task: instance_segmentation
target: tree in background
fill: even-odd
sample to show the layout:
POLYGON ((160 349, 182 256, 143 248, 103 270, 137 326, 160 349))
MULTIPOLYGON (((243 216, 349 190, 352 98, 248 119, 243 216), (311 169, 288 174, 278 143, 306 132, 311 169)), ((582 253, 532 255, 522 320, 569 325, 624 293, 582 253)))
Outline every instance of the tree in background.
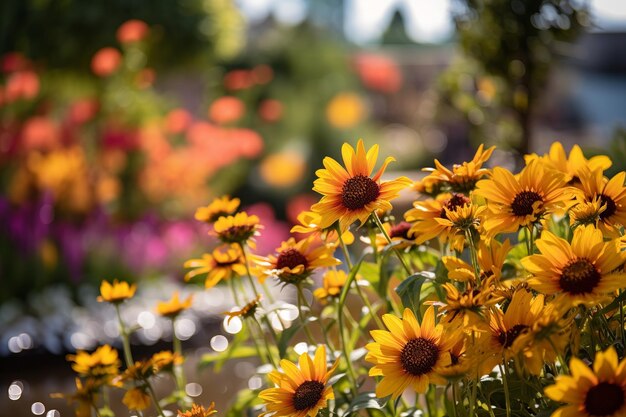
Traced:
POLYGON ((472 136, 495 142, 507 142, 521 154, 528 152, 532 139, 532 117, 556 54, 563 42, 572 41, 588 23, 588 13, 585 3, 573 0, 457 0, 454 16, 459 44, 463 57, 441 77, 441 87, 447 104, 463 113, 472 126, 472 136))

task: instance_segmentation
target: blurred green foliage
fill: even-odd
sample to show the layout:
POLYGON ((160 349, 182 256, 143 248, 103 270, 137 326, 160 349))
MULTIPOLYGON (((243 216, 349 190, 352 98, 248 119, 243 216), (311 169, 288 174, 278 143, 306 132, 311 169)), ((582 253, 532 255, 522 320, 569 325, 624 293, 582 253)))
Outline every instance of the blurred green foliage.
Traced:
POLYGON ((573 0, 457 0, 454 15, 459 45, 463 57, 442 76, 441 88, 447 98, 446 103, 464 114, 472 127, 471 135, 478 141, 488 140, 507 143, 523 154, 527 152, 531 141, 531 118, 552 64, 564 42, 572 41, 588 23, 588 11, 585 3, 573 0), (466 96, 473 95, 474 99, 466 96))
POLYGON ((11 0, 5 0, 0 3, 0 55, 13 51, 19 51, 35 61, 42 62, 49 68, 88 68, 93 53, 103 47, 116 44, 115 34, 118 27, 128 19, 140 19, 149 24, 153 32, 154 51, 149 64, 154 67, 170 69, 191 63, 203 63, 217 56, 231 56, 243 45, 245 26, 232 1, 228 0, 11 0))

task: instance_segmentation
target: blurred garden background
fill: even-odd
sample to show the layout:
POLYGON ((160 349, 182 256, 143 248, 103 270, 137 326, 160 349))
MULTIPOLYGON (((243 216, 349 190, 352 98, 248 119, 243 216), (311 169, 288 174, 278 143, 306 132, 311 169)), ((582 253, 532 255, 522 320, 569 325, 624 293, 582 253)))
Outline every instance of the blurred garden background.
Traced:
MULTIPOLYGON (((155 304, 183 286, 184 260, 201 255, 215 244, 205 225, 193 219, 195 209, 224 194, 239 198, 247 212, 260 216, 264 229, 256 250, 264 256, 282 243, 299 214, 320 198, 310 188, 324 155, 336 157, 343 142, 362 138, 398 160, 394 167, 415 180, 434 157, 447 165, 470 159, 479 143, 498 146, 492 162, 512 169, 526 152, 545 152, 552 141, 581 145, 588 156, 602 152, 613 157, 612 173, 626 169, 626 3, 621 0, 280 0, 4 0, 0 5, 0 408, 2 416, 73 415, 64 400, 50 399, 47 393, 67 391, 75 384, 64 355, 117 340, 117 325, 112 307, 94 302, 102 279, 141 282, 140 291, 124 311, 127 321, 136 325, 133 346, 147 354, 161 350, 171 339, 171 329, 154 313, 155 304)), ((234 305, 229 296, 202 295, 200 284, 192 307, 175 329, 190 357, 188 395, 225 405, 240 386, 255 386, 254 364, 242 361, 222 370, 217 384, 214 367, 196 368, 204 354, 224 350, 236 330, 227 326, 221 313, 234 305)), ((405 195, 403 204, 408 207, 413 196, 405 195)))

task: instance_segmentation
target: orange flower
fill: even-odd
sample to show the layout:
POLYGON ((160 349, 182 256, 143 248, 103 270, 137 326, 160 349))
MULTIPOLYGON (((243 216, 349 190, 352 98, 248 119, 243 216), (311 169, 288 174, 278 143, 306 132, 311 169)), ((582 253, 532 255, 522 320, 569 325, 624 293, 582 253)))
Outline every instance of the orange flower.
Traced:
POLYGON ((112 74, 117 70, 121 63, 122 59, 121 53, 117 49, 110 47, 106 47, 99 50, 92 58, 91 65, 92 72, 99 77, 106 77, 112 74))
POLYGON ((149 32, 149 28, 147 24, 143 21, 135 19, 131 19, 123 23, 118 29, 116 33, 116 36, 119 42, 123 44, 141 41, 147 36, 149 32))
POLYGON ((221 124, 225 124, 236 121, 244 115, 245 109, 244 103, 238 98, 230 96, 226 96, 219 98, 212 103, 209 109, 209 118, 216 123, 221 124))

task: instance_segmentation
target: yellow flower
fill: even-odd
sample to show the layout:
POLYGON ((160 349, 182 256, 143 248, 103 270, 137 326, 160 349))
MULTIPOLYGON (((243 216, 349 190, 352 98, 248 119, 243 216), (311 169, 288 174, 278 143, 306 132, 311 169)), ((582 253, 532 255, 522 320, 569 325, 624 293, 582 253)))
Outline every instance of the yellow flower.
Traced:
POLYGON ((215 222, 213 234, 215 234, 223 243, 244 243, 257 234, 257 230, 261 228, 259 218, 255 215, 250 216, 245 212, 241 212, 233 216, 221 217, 215 222))
POLYGON ((321 215, 320 228, 327 228, 339 221, 340 230, 344 231, 357 219, 362 225, 375 210, 389 211, 392 207, 389 201, 397 197, 400 191, 412 183, 408 178, 402 177, 391 181, 381 182, 380 179, 386 167, 394 158, 390 157, 386 158, 383 164, 373 177, 370 177, 375 166, 378 155, 378 145, 375 145, 366 152, 363 141, 359 139, 356 151, 346 142, 341 149, 345 168, 332 158, 328 157, 324 158, 323 162, 325 169, 321 169, 316 172, 318 177, 315 181, 313 190, 323 195, 319 203, 312 206, 311 210, 321 215))
POLYGON ((210 254, 206 253, 202 255, 202 259, 193 259, 189 260, 184 263, 184 268, 196 268, 186 273, 184 280, 188 281, 199 275, 206 273, 205 288, 211 288, 224 279, 229 279, 235 274, 241 276, 246 274, 246 269, 240 247, 234 243, 225 247, 217 248, 210 254))
POLYGON ((240 204, 240 200, 237 198, 232 199, 228 196, 223 196, 223 197, 214 199, 208 206, 198 208, 195 213, 195 219, 210 224, 216 222, 220 217, 232 215, 236 211, 240 204))
POLYGON ((580 177, 580 189, 576 193, 576 200, 580 202, 591 202, 599 198, 604 209, 599 215, 599 221, 598 226, 606 236, 616 237, 620 235, 620 226, 626 226, 626 188, 624 185, 626 178, 626 172, 620 172, 609 180, 605 179, 600 170, 593 171, 587 170, 582 170, 580 177))
POLYGON ((405 213, 405 221, 413 223, 408 233, 415 238, 415 243, 419 244, 437 237, 443 242, 449 242, 455 250, 462 251, 465 241, 464 232, 460 226, 467 223, 468 227, 476 222, 477 211, 470 199, 463 194, 456 193, 454 194, 443 194, 434 199, 413 202, 414 208, 409 210, 405 213), (455 224, 449 219, 455 218, 455 224))
POLYGON ((494 168, 491 179, 479 180, 475 194, 484 197, 487 201, 489 212, 485 216, 484 226, 487 232, 493 235, 500 233, 517 232, 520 227, 530 226, 538 222, 545 216, 563 207, 565 202, 571 199, 571 194, 565 186, 564 175, 555 170, 546 169, 539 161, 533 161, 516 176, 512 174, 506 169, 498 167, 494 168))
POLYGON ((329 123, 336 128, 343 129, 349 128, 354 126, 362 120, 366 112, 365 106, 361 98, 353 93, 345 92, 337 95, 331 99, 326 108, 326 117, 329 123))
POLYGON ((80 378, 75 378, 76 390, 74 394, 53 393, 49 395, 52 398, 65 398, 69 404, 73 403, 77 403, 77 407, 75 410, 75 417, 92 417, 92 408, 96 408, 97 398, 96 392, 97 392, 101 383, 91 378, 87 378, 83 384, 80 378))
POLYGON ((175 291, 171 299, 166 302, 158 302, 156 311, 161 315, 172 319, 174 318, 183 311, 191 307, 193 299, 193 294, 188 297, 183 301, 180 300, 178 291, 175 291))
MULTIPOLYGON (((484 240, 481 240, 478 246, 477 257, 480 270, 480 278, 483 279, 493 278, 493 282, 500 281, 503 266, 511 246, 508 238, 503 244, 492 238, 489 247, 484 240)), ((474 268, 463 260, 454 256, 443 256, 442 260, 448 272, 448 278, 452 280, 463 282, 475 280, 474 268)))
POLYGON ((297 241, 293 238, 291 238, 282 243, 280 247, 276 249, 276 255, 271 255, 266 258, 259 258, 257 261, 263 273, 268 276, 275 276, 282 282, 288 284, 298 284, 311 275, 316 268, 338 265, 340 261, 333 257, 333 249, 323 245, 313 246, 313 239, 309 238, 297 241))
POLYGON ((323 287, 317 289, 312 293, 317 299, 321 301, 330 298, 339 296, 348 278, 344 270, 329 270, 324 274, 323 279, 323 287))
POLYGON ((326 408, 328 399, 334 399, 334 394, 331 386, 326 385, 330 376, 336 369, 338 365, 338 360, 327 370, 326 350, 323 346, 317 347, 313 361, 306 352, 299 356, 299 367, 285 359, 279 361, 283 372, 273 371, 268 374, 269 378, 277 387, 263 390, 258 396, 265 402, 267 411, 259 416, 290 417, 316 417, 320 409, 326 408))
POLYGON ((619 238, 604 243, 602 232, 592 226, 576 228, 571 244, 548 231, 543 232, 540 239, 535 242, 541 254, 532 255, 522 259, 522 264, 533 276, 528 280, 528 284, 535 290, 548 295, 561 293, 571 305, 585 304, 592 305, 602 301, 608 293, 626 286, 626 272, 615 270, 625 261, 619 249, 619 238))
POLYGON ((103 280, 100 287, 100 291, 101 295, 96 299, 100 302, 104 302, 104 301, 116 304, 124 301, 133 297, 135 293, 136 289, 136 284, 129 285, 128 282, 120 282, 114 279, 113 284, 103 280))
POLYGON ((370 332, 375 341, 366 345, 367 350, 366 361, 375 364, 369 371, 369 376, 382 376, 376 387, 376 397, 381 398, 391 395, 394 400, 410 386, 416 393, 424 393, 430 383, 445 384, 445 380, 437 374, 441 369, 451 364, 450 350, 454 343, 453 334, 444 333, 442 325, 435 325, 435 318, 434 309, 431 305, 426 312, 420 326, 411 309, 405 309, 402 319, 390 314, 383 315, 383 320, 388 330, 374 330, 370 332))
POLYGON ((601 215, 606 211, 607 205, 603 203, 601 198, 598 196, 590 201, 579 201, 569 210, 570 222, 573 228, 583 225, 592 225, 597 228, 601 219, 601 215))
POLYGON ((490 280, 484 280, 480 288, 475 288, 469 284, 465 290, 461 292, 453 283, 446 283, 442 285, 446 292, 446 298, 441 310, 442 316, 442 323, 448 324, 452 327, 468 329, 475 329, 484 328, 485 320, 483 310, 488 306, 495 303, 497 300, 492 299, 489 284, 490 280))
POLYGON ((560 142, 554 142, 551 146, 548 154, 541 156, 534 154, 524 156, 527 164, 534 160, 539 160, 548 167, 557 170, 565 175, 565 181, 572 185, 576 185, 580 183, 580 179, 581 171, 586 168, 592 171, 599 170, 603 171, 609 168, 612 164, 610 158, 604 155, 595 156, 587 160, 584 155, 581 149, 578 145, 574 145, 571 150, 569 156, 567 156, 563 146, 560 142))
POLYGON ((214 409, 215 405, 212 401, 208 408, 204 408, 204 406, 196 404, 193 404, 191 409, 185 412, 178 410, 177 413, 177 417, 208 417, 218 412, 214 409))
POLYGON ((540 294, 534 297, 532 293, 524 289, 518 289, 514 295, 504 314, 499 307, 494 307, 490 310, 488 347, 491 357, 485 360, 481 367, 490 369, 502 362, 503 358, 507 361, 520 355, 527 371, 538 376, 545 361, 553 361, 556 356, 551 347, 549 352, 545 352, 545 345, 541 344, 532 345, 532 338, 527 336, 531 333, 536 322, 542 319, 546 314, 544 295, 540 294))
POLYGON ((256 298, 251 301, 239 310, 227 312, 222 313, 229 317, 227 323, 229 324, 231 320, 235 317, 244 317, 242 318, 252 317, 255 313, 260 304, 262 297, 259 293, 256 298))
POLYGON ((156 353, 151 357, 149 361, 152 365, 155 373, 163 371, 171 371, 174 366, 180 365, 184 362, 184 358, 180 354, 169 351, 162 351, 156 353))
MULTIPOLYGON (((336 230, 330 229, 323 229, 319 226, 321 222, 321 218, 320 214, 310 211, 302 211, 297 217, 299 224, 292 227, 291 233, 311 234, 311 236, 319 237, 329 245, 333 244, 337 245, 339 243, 339 239, 336 230)), ((341 238, 346 245, 351 245, 354 241, 354 235, 349 231, 347 230, 342 233, 341 238)))
POLYGON ((99 379, 109 380, 117 374, 120 363, 118 352, 109 345, 104 345, 99 347, 91 354, 85 351, 77 351, 76 355, 67 355, 67 360, 73 362, 72 369, 80 375, 87 377, 93 377, 99 379))
POLYGON ((626 360, 619 361, 615 349, 611 346, 606 351, 597 353, 593 365, 593 371, 583 361, 575 357, 570 360, 570 366, 571 375, 562 375, 558 376, 554 385, 546 387, 544 391, 547 397, 559 402, 568 403, 551 414, 555 417, 623 417, 626 413, 626 360))
POLYGON ((481 144, 478 148, 473 159, 469 162, 463 162, 461 165, 455 164, 451 170, 442 165, 439 161, 435 159, 435 168, 424 168, 423 171, 431 172, 422 182, 426 188, 432 184, 445 184, 452 192, 463 193, 468 193, 474 189, 477 181, 484 177, 489 175, 490 170, 481 166, 489 159, 495 148, 495 145, 484 151, 484 145, 481 144))
POLYGON ((125 406, 130 410, 145 410, 150 406, 151 402, 149 395, 146 394, 143 389, 139 388, 132 388, 127 391, 123 397, 122 401, 125 406))
POLYGON ((273 187, 278 188, 287 188, 292 187, 299 182, 307 171, 307 162, 300 152, 287 150, 281 152, 268 155, 259 163, 259 173, 264 182, 273 187))

